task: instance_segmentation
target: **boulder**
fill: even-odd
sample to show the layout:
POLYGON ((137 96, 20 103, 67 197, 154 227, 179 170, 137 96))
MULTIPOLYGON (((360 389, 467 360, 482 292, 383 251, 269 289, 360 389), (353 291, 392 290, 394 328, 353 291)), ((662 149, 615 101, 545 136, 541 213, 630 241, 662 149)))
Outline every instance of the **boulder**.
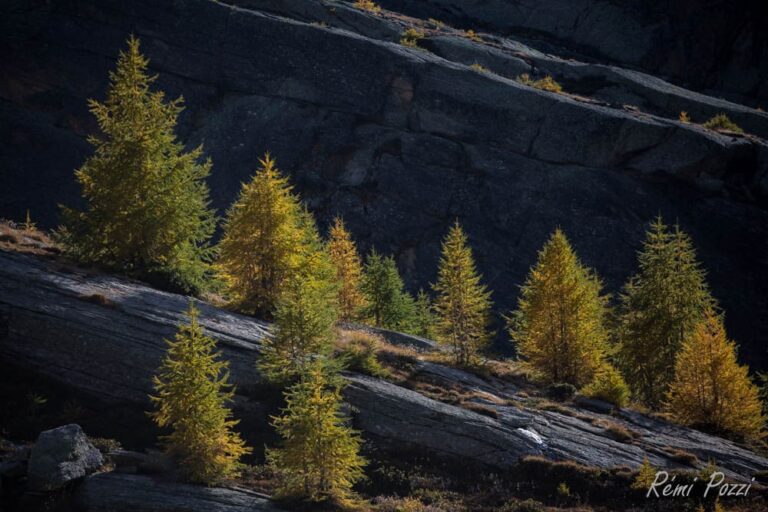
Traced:
POLYGON ((61 488, 71 481, 76 480, 94 472, 101 467, 104 461, 101 452, 92 445, 79 425, 70 424, 40 433, 31 452, 27 469, 28 482, 29 488, 34 490, 49 491, 61 488))

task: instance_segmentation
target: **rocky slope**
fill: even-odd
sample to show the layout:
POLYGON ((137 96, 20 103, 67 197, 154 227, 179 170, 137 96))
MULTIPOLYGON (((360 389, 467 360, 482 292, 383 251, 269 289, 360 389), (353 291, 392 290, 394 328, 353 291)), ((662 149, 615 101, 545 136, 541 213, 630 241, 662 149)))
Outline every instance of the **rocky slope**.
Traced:
MULTIPOLYGON (((407 389, 391 382, 351 373, 346 375, 349 385, 344 393, 352 408, 355 425, 378 447, 402 454, 410 450, 423 451, 437 457, 504 471, 511 469, 527 454, 606 468, 621 466, 638 467, 645 457, 658 467, 695 469, 711 459, 734 479, 747 480, 756 472, 768 469, 768 460, 730 441, 628 411, 606 414, 572 404, 546 410, 531 404, 512 382, 494 377, 484 377, 419 360, 413 373, 423 382, 472 396, 472 402, 483 407, 484 415, 469 408, 436 401, 415 389, 407 389), (631 438, 617 438, 612 430, 625 428, 631 438)), ((151 442, 153 434, 142 411, 150 407, 147 396, 152 390, 151 379, 164 352, 163 338, 172 336, 187 306, 187 298, 158 291, 141 284, 104 275, 91 275, 76 268, 30 256, 0 251, 0 368, 17 371, 27 379, 42 378, 67 391, 67 397, 84 396, 101 417, 109 417, 111 409, 123 411, 121 419, 102 426, 100 435, 135 437, 142 428, 151 442)), ((200 303, 202 326, 215 338, 230 365, 237 388, 235 411, 246 437, 256 446, 264 445, 266 424, 264 393, 255 364, 260 341, 270 333, 267 324, 200 303)), ((97 492, 111 481, 89 483, 97 492)))
MULTIPOLYGON (((139 36, 165 91, 188 99, 180 134, 193 145, 202 142, 215 163, 210 181, 214 203, 221 210, 230 203, 264 151, 270 150, 324 224, 340 213, 363 247, 394 253, 414 291, 434 279, 440 239, 456 217, 465 225, 500 312, 514 306, 519 284, 550 231, 559 224, 572 239, 579 254, 604 277, 610 291, 615 293, 635 268, 634 258, 646 222, 658 213, 678 221, 694 237, 716 295, 726 310, 729 331, 742 345, 741 355, 757 368, 766 368, 765 335, 768 330, 768 214, 765 209, 768 193, 768 114, 690 91, 628 68, 568 58, 585 52, 549 54, 566 44, 600 46, 589 38, 619 15, 608 2, 593 4, 614 10, 610 16, 584 14, 575 36, 564 29, 555 34, 559 47, 518 39, 510 28, 472 40, 462 31, 426 22, 422 50, 397 44, 405 28, 423 23, 394 12, 368 13, 336 0, 255 0, 181 0, 173 2, 100 0, 56 0, 7 3, 0 27, 0 132, 2 136, 0 214, 21 219, 28 207, 43 225, 55 225, 58 202, 76 203, 77 191, 71 173, 90 152, 83 138, 97 129, 86 109, 86 98, 103 96, 108 71, 129 32, 139 36), (680 110, 688 111, 696 123, 723 111, 753 135, 719 133, 676 121, 680 110), (522 72, 555 75, 569 94, 555 94, 532 89, 513 81, 522 72)), ((462 10, 444 1, 439 12, 469 20, 493 11, 482 2, 463 2, 462 10)), ((646 56, 659 54, 655 39, 627 61, 632 67, 668 73, 646 62, 646 56)), ((522 18, 540 33, 549 31, 540 20, 558 19, 536 10, 522 18)), ((427 17, 439 0, 418 3, 427 17)), ((527 2, 516 2, 517 8, 530 10, 527 2)), ((626 34, 644 33, 644 24, 626 34)), ((583 1, 586 14, 593 2, 583 1)))

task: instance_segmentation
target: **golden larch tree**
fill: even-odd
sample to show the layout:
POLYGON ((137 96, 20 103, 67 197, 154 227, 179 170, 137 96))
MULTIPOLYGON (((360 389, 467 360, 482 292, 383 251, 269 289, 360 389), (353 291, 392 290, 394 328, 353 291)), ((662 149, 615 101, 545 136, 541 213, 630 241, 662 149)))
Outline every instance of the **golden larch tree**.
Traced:
POLYGON ((158 374, 154 379, 156 395, 150 397, 157 409, 150 415, 159 427, 171 429, 171 433, 162 439, 167 452, 178 461, 182 472, 190 481, 208 484, 215 484, 225 479, 238 476, 240 471, 240 458, 251 451, 233 429, 238 424, 227 405, 232 399, 235 390, 228 382, 228 362, 221 360, 215 349, 215 341, 204 334, 198 320, 198 311, 191 302, 187 314, 189 323, 181 325, 173 341, 167 341, 168 349, 158 374))
POLYGON ((280 416, 273 418, 273 425, 282 439, 282 447, 267 449, 267 462, 274 468, 279 478, 278 496, 320 501, 331 499, 346 501, 352 496, 352 486, 364 476, 365 459, 359 455, 361 440, 359 434, 348 426, 348 418, 342 413, 341 380, 333 370, 329 370, 322 359, 318 359, 306 369, 299 382, 288 389, 285 397, 287 405, 280 416))
POLYGON ((141 53, 138 39, 129 37, 127 50, 120 52, 115 71, 110 73, 110 82, 105 102, 90 100, 89 106, 98 123, 101 134, 88 139, 95 148, 94 154, 75 172, 85 203, 84 211, 64 208, 60 237, 68 253, 78 260, 101 265, 142 278, 175 291, 194 294, 205 288, 210 274, 210 261, 213 255, 209 242, 215 228, 215 217, 209 206, 209 192, 205 181, 211 169, 211 161, 202 161, 202 146, 187 152, 174 133, 179 114, 182 110, 182 98, 167 102, 162 91, 153 91, 151 87, 157 76, 148 75, 148 61, 141 53))
POLYGON ((303 237, 300 224, 302 207, 298 198, 293 192, 287 178, 277 169, 275 160, 267 153, 260 161, 260 167, 250 182, 243 184, 239 198, 228 211, 223 234, 219 247, 220 254, 217 267, 232 301, 241 311, 270 318, 273 314, 277 300, 285 281, 300 265, 303 237))
POLYGON ((433 288, 436 295, 433 307, 437 318, 435 326, 437 341, 449 347, 453 353, 456 365, 469 365, 476 357, 479 350, 485 347, 491 337, 488 328, 491 306, 490 293, 481 282, 481 277, 476 267, 465 233, 457 221, 451 228, 443 241, 437 281, 433 288))
POLYGON ((306 366, 319 356, 327 356, 332 350, 336 334, 335 328, 338 318, 336 270, 318 232, 315 221, 310 212, 302 208, 299 224, 302 232, 298 266, 283 282, 276 304, 274 319, 275 331, 273 337, 264 340, 258 365, 269 380, 278 383, 285 383, 303 374, 306 366))
POLYGON ((758 388, 749 378, 747 366, 738 365, 735 343, 727 338, 722 317, 710 310, 704 317, 686 336, 675 361, 674 374, 666 399, 666 409, 679 421, 688 425, 709 426, 719 431, 733 433, 749 438, 758 438, 765 423, 758 388))
POLYGON ((365 299, 361 290, 362 262, 355 244, 346 228, 342 219, 337 217, 330 231, 328 245, 328 251, 336 269, 336 277, 339 287, 338 295, 339 315, 341 321, 353 321, 358 319, 365 304, 365 299))
POLYGON ((606 322, 608 312, 607 299, 601 292, 601 282, 592 270, 582 265, 563 232, 558 228, 539 253, 536 265, 532 268, 522 289, 517 310, 508 321, 512 338, 517 344, 518 353, 547 379, 553 382, 564 382, 579 386, 589 383, 605 363, 608 346, 608 333, 606 322))

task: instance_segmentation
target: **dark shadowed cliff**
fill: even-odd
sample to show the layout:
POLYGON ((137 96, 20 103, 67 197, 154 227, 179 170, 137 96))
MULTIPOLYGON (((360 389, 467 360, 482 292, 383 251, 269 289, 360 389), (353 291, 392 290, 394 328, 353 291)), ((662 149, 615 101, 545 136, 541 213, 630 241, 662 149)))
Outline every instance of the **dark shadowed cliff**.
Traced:
MULTIPOLYGON (((57 224, 57 204, 78 200, 72 172, 90 153, 84 137, 96 131, 85 100, 104 96, 108 72, 129 33, 139 36, 161 86, 171 97, 183 94, 187 102, 180 135, 192 144, 203 143, 214 164, 210 184, 215 207, 225 209, 264 151, 269 149, 323 223, 340 213, 362 246, 394 253, 413 291, 434 279, 440 239, 456 217, 465 225, 496 304, 503 311, 513 306, 522 280, 537 251, 555 225, 565 229, 585 263, 596 268, 613 294, 635 269, 634 257, 647 221, 659 213, 678 222, 693 236, 716 296, 726 310, 729 332, 742 345, 741 356, 765 369, 768 322, 768 143, 768 114, 751 108, 687 90, 636 70, 647 70, 702 91, 713 90, 759 102, 765 97, 765 59, 754 19, 742 22, 726 16, 727 38, 744 51, 744 77, 732 77, 741 54, 714 55, 704 74, 692 73, 704 56, 695 49, 704 36, 683 24, 672 47, 683 51, 660 56, 658 46, 685 8, 675 8, 663 30, 648 30, 659 10, 619 12, 613 3, 584 1, 583 14, 571 31, 543 23, 565 8, 525 16, 526 24, 506 27, 502 14, 484 22, 480 17, 493 11, 475 2, 445 10, 432 0, 409 13, 438 18, 457 27, 499 30, 475 42, 457 30, 428 23, 421 50, 398 45, 401 32, 418 21, 386 12, 377 16, 351 8, 350 3, 314 0, 237 0, 228 4, 206 0, 55 0, 5 2, 0 19, 0 215, 20 219, 27 209, 45 227, 57 224), (723 111, 750 135, 719 133, 676 120, 684 109, 697 124, 723 111), (547 93, 518 84, 513 78, 525 73, 554 75, 570 94, 547 93), (619 16, 630 29, 594 42, 592 31, 609 23, 619 16), (644 46, 630 40, 647 32, 652 39, 644 46), (626 33, 625 52, 614 40, 626 33), (583 55, 589 62, 560 58, 583 55)), ((404 1, 383 4, 405 8, 404 1)), ((514 3, 522 13, 527 2, 514 3)))

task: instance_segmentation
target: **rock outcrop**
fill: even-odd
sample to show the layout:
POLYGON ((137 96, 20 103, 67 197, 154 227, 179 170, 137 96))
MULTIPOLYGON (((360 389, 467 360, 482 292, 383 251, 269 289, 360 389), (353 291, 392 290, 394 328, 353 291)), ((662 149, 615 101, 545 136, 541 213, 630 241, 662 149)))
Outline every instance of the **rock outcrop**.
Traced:
POLYGON ((78 424, 69 424, 40 433, 31 451, 27 466, 28 485, 31 490, 50 491, 58 489, 73 481, 94 472, 102 466, 104 460, 100 451, 93 446, 78 424))
POLYGON ((277 512, 281 510, 261 494, 242 488, 225 488, 200 486, 169 482, 149 477, 116 473, 105 473, 89 477, 76 488, 73 499, 77 509, 86 512, 202 512, 277 512))
MULTIPOLYGON (((419 378, 452 389, 460 389, 489 415, 471 408, 443 403, 390 382, 350 373, 345 394, 354 412, 355 425, 384 448, 391 447, 401 452, 409 447, 436 455, 503 470, 512 468, 522 456, 537 455, 603 467, 626 466, 637 467, 645 457, 658 467, 696 468, 712 458, 732 478, 747 479, 758 470, 768 469, 768 460, 728 440, 625 411, 618 415, 605 415, 567 405, 551 411, 528 406, 511 383, 495 378, 487 378, 420 360, 414 371, 419 378), (631 439, 617 440, 610 431, 613 424, 632 432, 631 439), (696 458, 681 461, 674 449, 693 454, 696 458)), ((152 391, 151 380, 164 352, 163 338, 172 335, 186 310, 188 298, 158 291, 137 282, 88 272, 59 263, 0 250, 0 364, 22 368, 26 375, 44 377, 75 392, 85 393, 93 403, 115 407, 136 406, 149 409, 147 395, 152 391)), ((237 384, 236 413, 246 434, 265 429, 266 418, 259 402, 259 376, 254 363, 263 337, 269 335, 269 325, 200 303, 202 327, 217 340, 224 357, 230 361, 232 380, 237 384)))
MULTIPOLYGON (((210 183, 214 205, 222 211, 229 205, 265 150, 270 150, 324 225, 340 213, 364 252, 371 247, 394 254, 412 291, 434 280, 440 240, 456 217, 464 224, 499 312, 513 308, 520 284, 547 236, 558 224, 566 231, 585 263, 595 268, 614 294, 636 267, 635 257, 646 222, 660 213, 692 234, 716 296, 726 311, 729 333, 743 346, 739 354, 757 368, 766 368, 764 341, 768 326, 767 200, 768 196, 768 113, 685 90, 638 71, 553 56, 505 34, 482 34, 483 41, 473 41, 461 31, 426 23, 422 50, 397 44, 406 27, 423 22, 390 13, 372 14, 334 0, 230 0, 230 5, 209 0, 183 0, 172 2, 103 0, 10 2, 0 24, 0 131, 2 135, 0 215, 20 219, 29 208, 34 219, 46 226, 56 225, 59 203, 77 203, 78 192, 72 174, 90 152, 84 137, 97 131, 85 100, 103 97, 108 73, 129 32, 138 36, 168 96, 184 95, 188 104, 178 132, 190 144, 203 143, 214 164, 210 183), (754 135, 720 133, 677 121, 679 110, 687 110, 697 123, 722 110, 754 135), (551 73, 564 84, 567 94, 548 93, 518 84, 514 79, 520 72, 551 73), (488 72, 471 67, 481 63, 488 72)), ((463 17, 481 2, 463 2, 448 9, 463 17)), ((599 27, 613 19, 587 16, 577 26, 599 27)), ((406 2, 427 8, 440 2, 406 2)), ((544 19, 543 10, 525 20, 544 19)))

